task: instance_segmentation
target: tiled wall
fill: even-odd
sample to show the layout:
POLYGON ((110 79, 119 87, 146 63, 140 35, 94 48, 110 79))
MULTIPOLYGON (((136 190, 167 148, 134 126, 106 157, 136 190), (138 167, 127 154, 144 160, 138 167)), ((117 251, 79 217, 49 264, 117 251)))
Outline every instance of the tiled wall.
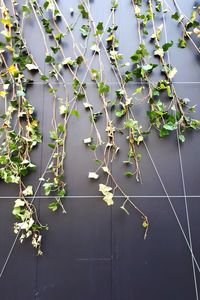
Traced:
MULTIPOLYGON (((196 275, 197 291, 200 287, 200 237, 199 233, 200 223, 199 213, 200 207, 200 145, 199 132, 187 134, 186 141, 181 147, 186 197, 183 188, 183 179, 181 175, 180 158, 175 135, 165 140, 160 140, 156 133, 151 133, 146 142, 147 148, 141 147, 142 157, 141 168, 143 183, 139 184, 132 178, 125 178, 122 161, 126 159, 127 146, 122 138, 117 137, 121 150, 112 170, 119 183, 123 185, 127 193, 149 217, 150 227, 147 239, 143 241, 143 231, 139 217, 133 210, 129 217, 119 208, 122 201, 121 196, 115 198, 115 205, 108 208, 99 196, 98 183, 92 183, 87 179, 88 172, 94 168, 91 153, 81 141, 88 136, 89 122, 82 103, 76 104, 82 118, 72 118, 68 126, 67 153, 65 165, 68 194, 63 203, 67 211, 66 216, 60 212, 53 214, 48 209, 49 197, 45 197, 40 187, 34 201, 39 209, 42 222, 49 224, 49 231, 44 233, 43 245, 44 257, 36 257, 30 244, 26 242, 22 246, 17 240, 0 282, 0 299, 5 300, 119 300, 192 300, 198 299, 195 292, 194 276, 196 275), (191 258, 191 246, 188 231, 186 204, 188 205, 188 210, 194 258, 191 258)), ((169 51, 169 60, 177 67, 178 72, 174 79, 174 83, 180 96, 189 98, 193 104, 198 104, 196 118, 200 118, 199 96, 200 92, 199 71, 199 58, 190 43, 184 51, 175 46, 180 34, 180 28, 166 13, 165 20, 167 40, 174 40, 175 44, 169 51)), ((52 100, 45 85, 35 76, 33 85, 29 90, 30 98, 36 109, 43 133, 43 143, 32 154, 33 161, 38 166, 37 171, 29 176, 26 181, 37 188, 38 180, 45 168, 52 151, 48 146, 52 114, 52 100)), ((0 182, 0 268, 2 268, 14 242, 12 207, 14 200, 17 195, 17 187, 0 182)), ((130 0, 119 0, 119 8, 116 14, 116 20, 119 25, 118 35, 120 42, 120 51, 124 54, 126 60, 135 51, 138 44, 136 26, 130 0)), ((41 35, 34 18, 26 19, 25 34, 28 45, 43 71, 48 67, 44 64, 45 51, 41 35)), ((110 13, 110 1, 102 0, 90 1, 92 14, 95 21, 107 21, 110 13)), ((112 98, 118 85, 102 50, 105 67, 106 78, 111 87, 110 98, 112 98)), ((87 95, 97 109, 101 109, 99 98, 94 84, 87 78, 87 95)), ((70 23, 69 7, 73 7, 76 12, 77 0, 61 0, 57 2, 70 23)), ((145 127, 146 117, 144 112, 147 103, 134 108, 134 112, 145 127)), ((179 1, 181 8, 189 16, 192 6, 192 0, 179 1)), ((65 45, 66 56, 71 56, 72 44, 69 36, 65 45)), ((77 42, 83 43, 78 28, 82 23, 81 19, 75 31, 77 42)), ((139 83, 129 83, 127 88, 131 93, 139 83)), ((66 71, 65 78, 71 94, 70 78, 66 71)), ((57 83, 58 90, 63 93, 62 83, 57 83)), ((91 50, 85 53, 89 61, 91 58, 91 50)), ((104 123, 102 119, 99 126, 103 129, 104 123)), ((83 67, 80 71, 81 77, 85 71, 83 67)), ((168 1, 172 7, 172 1, 168 1)), ((7 0, 8 5, 11 0, 7 0)))

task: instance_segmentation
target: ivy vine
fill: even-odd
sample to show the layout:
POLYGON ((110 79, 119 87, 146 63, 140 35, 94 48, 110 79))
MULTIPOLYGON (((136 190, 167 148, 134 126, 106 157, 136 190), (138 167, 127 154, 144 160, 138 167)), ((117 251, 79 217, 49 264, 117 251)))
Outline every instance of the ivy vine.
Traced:
POLYGON ((63 201, 68 189, 64 168, 68 138, 68 125, 72 117, 80 118, 79 103, 85 107, 90 123, 90 130, 82 142, 90 150, 94 166, 87 176, 90 181, 98 181, 100 194, 107 206, 115 205, 115 197, 119 192, 125 199, 120 207, 126 214, 130 213, 130 205, 141 218, 141 224, 146 238, 149 226, 148 216, 128 196, 124 187, 118 181, 112 170, 112 166, 118 158, 118 154, 121 150, 117 142, 118 135, 123 137, 128 146, 127 160, 123 161, 128 170, 123 174, 127 177, 135 177, 137 182, 143 182, 140 167, 141 155, 140 148, 151 131, 157 131, 160 138, 165 138, 175 132, 179 143, 185 143, 185 132, 199 129, 200 121, 192 117, 196 106, 190 106, 189 99, 178 96, 173 80, 177 72, 176 66, 171 65, 167 55, 170 47, 186 48, 189 42, 199 54, 200 25, 199 21, 200 5, 194 5, 190 18, 183 13, 175 0, 171 6, 164 0, 131 0, 133 16, 137 23, 138 46, 126 62, 120 50, 120 41, 118 37, 118 26, 115 15, 120 8, 117 0, 110 1, 110 14, 107 23, 100 22, 96 23, 91 12, 90 1, 80 0, 77 8, 69 8, 69 14, 74 21, 71 25, 55 0, 46 0, 41 3, 36 0, 25 0, 23 6, 14 0, 9 7, 1 0, 1 23, 2 27, 0 44, 1 84, 0 96, 4 102, 4 110, 1 114, 0 132, 1 136, 0 157, 0 178, 6 183, 18 184, 19 194, 14 203, 13 214, 16 219, 14 226, 14 232, 19 235, 21 243, 26 238, 30 239, 38 255, 42 254, 41 243, 43 230, 48 229, 47 225, 40 222, 34 200, 37 190, 33 191, 33 186, 24 184, 27 175, 37 168, 31 160, 31 153, 42 141, 42 135, 38 118, 34 108, 28 98, 28 88, 35 83, 30 74, 37 74, 44 85, 48 87, 49 100, 53 108, 52 119, 48 145, 52 152, 47 165, 38 182, 39 186, 42 185, 46 196, 55 196, 47 207, 53 212, 61 208, 62 212, 66 213, 63 201), (41 68, 27 44, 24 34, 25 23, 29 18, 33 18, 38 27, 45 49, 45 73, 41 68), (172 22, 177 22, 180 37, 177 41, 167 40, 163 43, 165 36, 165 14, 170 16, 172 22), (148 118, 148 127, 144 129, 134 114, 134 104, 138 101, 148 103, 148 111, 143 112, 148 118), (98 94, 96 101, 100 101, 101 111, 96 110, 88 95, 88 85, 86 81, 88 77, 95 86, 98 94), (117 87, 114 98, 110 100, 111 89, 104 67, 105 63, 109 65, 116 80, 117 87), (130 94, 126 84, 138 80, 141 84, 130 94), (66 39, 72 46, 71 56, 67 55, 64 46, 66 39), (78 26, 82 42, 77 43, 75 30, 78 26), (58 82, 62 84, 64 92, 61 98, 57 87, 58 82), (69 77, 72 83, 70 88, 64 74, 69 77), (100 121, 104 123, 104 133, 100 128, 100 121), (85 69, 85 73, 82 77, 79 69, 85 69), (154 72, 160 75, 154 80, 154 72), (72 89, 73 97, 69 97, 72 89), (153 53, 149 46, 153 47, 153 53))

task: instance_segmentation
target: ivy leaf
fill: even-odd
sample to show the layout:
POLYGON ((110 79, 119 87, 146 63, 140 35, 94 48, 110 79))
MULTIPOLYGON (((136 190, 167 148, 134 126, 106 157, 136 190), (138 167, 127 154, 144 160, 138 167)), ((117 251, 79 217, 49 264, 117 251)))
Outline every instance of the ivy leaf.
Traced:
POLYGON ((159 47, 160 48, 156 48, 158 49, 154 51, 154 55, 156 56, 160 56, 158 57, 162 58, 164 57, 164 52, 163 48, 159 47))
POLYGON ((160 137, 164 137, 169 135, 169 131, 164 128, 162 128, 159 133, 160 137))
POLYGON ((116 10, 118 6, 118 1, 116 0, 112 0, 111 5, 111 10, 116 10))
POLYGON ((86 109, 90 109, 91 108, 92 109, 93 108, 92 104, 88 103, 89 102, 84 102, 83 104, 85 108, 86 109))
POLYGON ((90 26, 88 25, 82 25, 82 27, 80 29, 81 35, 82 33, 83 38, 86 38, 88 35, 90 30, 90 26))
POLYGON ((94 42, 90 48, 92 51, 99 53, 100 51, 100 50, 99 46, 95 43, 94 42))
POLYGON ((117 109, 115 112, 115 115, 120 118, 125 115, 126 111, 123 109, 119 110, 121 109, 117 109))
POLYGON ((142 92, 143 88, 144 87, 140 87, 136 88, 133 94, 133 95, 140 94, 142 92))
POLYGON ((134 174, 132 172, 128 171, 127 171, 123 174, 128 177, 132 177, 134 174))
POLYGON ((88 177, 90 179, 98 179, 99 177, 99 175, 97 173, 93 172, 89 172, 88 177))
POLYGON ((155 64, 148 64, 143 66, 142 65, 142 70, 144 70, 146 72, 150 72, 156 67, 158 66, 155 64))
POLYGON ((23 195, 26 196, 33 195, 33 187, 29 185, 29 187, 28 185, 24 191, 23 189, 23 195))
POLYGON ((74 109, 74 110, 71 111, 71 115, 76 116, 78 119, 80 116, 80 115, 78 111, 74 109))
POLYGON ((111 174, 109 169, 107 168, 109 167, 102 167, 102 169, 105 173, 110 174, 111 174))
POLYGON ((171 68, 171 69, 168 74, 168 77, 171 79, 174 77, 177 72, 177 71, 176 67, 175 67, 171 68))
POLYGON ((151 39, 157 39, 159 41, 160 40, 160 36, 163 29, 163 24, 162 24, 157 28, 156 32, 151 35, 151 39))
POLYGON ((132 128, 133 129, 134 128, 138 125, 138 121, 131 119, 129 119, 125 121, 124 124, 126 128, 132 128))
POLYGON ((144 220, 142 224, 142 225, 144 228, 148 228, 149 226, 149 224, 147 220, 144 220))
POLYGON ((54 54, 56 54, 60 49, 60 47, 56 47, 52 46, 50 47, 54 54))
POLYGON ((5 97, 8 93, 9 92, 4 91, 0 91, 0 95, 1 97, 5 97))
POLYGON ((13 65, 12 65, 7 68, 7 69, 9 73, 13 75, 17 73, 18 73, 18 72, 17 68, 13 65))
POLYGON ((64 59, 62 63, 63 65, 74 66, 75 61, 71 59, 73 58, 70 57, 68 57, 64 59))
POLYGON ((108 93, 110 91, 110 87, 104 83, 103 82, 99 82, 98 84, 98 88, 99 94, 108 93))
POLYGON ((163 128, 167 130, 172 131, 176 129, 177 129, 177 128, 176 124, 171 123, 167 123, 163 125, 163 128))
POLYGON ((41 75, 40 79, 43 81, 47 81, 49 78, 49 77, 45 75, 41 75))
POLYGON ((64 133, 65 131, 65 129, 64 124, 60 123, 58 125, 58 132, 60 133, 64 133))
POLYGON ((99 71, 95 69, 91 69, 91 74, 92 78, 90 78, 94 81, 101 79, 100 78, 100 72, 99 71))
POLYGON ((52 55, 47 54, 45 60, 46 64, 47 63, 53 64, 55 61, 54 57, 50 56, 52 55))
POLYGON ((55 144, 53 144, 49 143, 48 145, 51 149, 55 149, 55 144))
POLYGON ((53 186, 53 183, 47 182, 46 181, 43 185, 44 189, 44 192, 47 197, 50 193, 53 186))
POLYGON ((173 42, 171 39, 171 42, 165 43, 162 47, 164 52, 165 50, 165 52, 168 51, 169 48, 173 46, 173 42))
POLYGON ((109 206, 114 204, 113 197, 112 188, 103 184, 99 184, 99 191, 104 195, 103 199, 107 204, 109 206))
POLYGON ((7 19, 0 19, 0 22, 4 25, 10 28, 13 26, 10 20, 11 19, 5 18, 7 19))
POLYGON ((138 49, 131 57, 132 62, 137 63, 139 62, 144 58, 150 55, 149 54, 149 53, 146 48, 144 44, 140 44, 138 49))
POLYGON ((31 9, 26 5, 23 5, 21 10, 22 10, 23 13, 31 13, 31 9))
POLYGON ((92 138, 90 137, 88 138, 87 138, 83 140, 84 144, 91 144, 92 142, 92 138))
POLYGON ((179 135, 178 136, 179 139, 182 143, 185 142, 185 136, 181 134, 179 135))
POLYGON ((15 208, 18 207, 23 207, 25 205, 25 201, 24 201, 20 199, 16 199, 15 202, 14 208, 15 206, 15 208))
POLYGON ((61 40, 64 36, 64 34, 63 33, 59 33, 55 35, 55 39, 58 41, 62 41, 61 40))
POLYGON ((18 97, 24 97, 25 95, 24 91, 22 90, 17 90, 16 94, 17 94, 18 97))
POLYGON ((58 135, 57 135, 56 131, 50 131, 50 138, 53 140, 57 140, 58 139, 58 135))
POLYGON ((33 64, 26 64, 26 68, 30 71, 34 70, 38 70, 38 66, 37 66, 33 64))
POLYGON ((48 206, 49 209, 53 212, 55 212, 58 208, 58 202, 56 201, 52 201, 54 202, 51 202, 48 206))
POLYGON ((99 191, 103 193, 103 194, 107 194, 105 193, 112 191, 112 188, 103 184, 99 184, 99 191))
POLYGON ((76 61, 77 65, 81 65, 81 64, 83 61, 84 60, 82 56, 78 56, 75 61, 76 61))
POLYGON ((185 48, 187 44, 185 39, 183 39, 179 38, 178 43, 178 47, 181 48, 185 48))
POLYGON ((88 13, 85 8, 83 4, 80 4, 79 3, 78 8, 82 16, 82 18, 88 19, 89 17, 88 13))
POLYGON ((62 104, 62 106, 61 104, 59 108, 60 112, 60 115, 66 115, 68 112, 68 107, 66 105, 62 104))
POLYGON ((96 29, 95 36, 100 35, 102 34, 104 29, 103 28, 103 22, 99 22, 96 27, 96 29))
POLYGON ((179 16, 178 12, 175 12, 175 13, 171 15, 171 18, 175 20, 179 20, 179 16))

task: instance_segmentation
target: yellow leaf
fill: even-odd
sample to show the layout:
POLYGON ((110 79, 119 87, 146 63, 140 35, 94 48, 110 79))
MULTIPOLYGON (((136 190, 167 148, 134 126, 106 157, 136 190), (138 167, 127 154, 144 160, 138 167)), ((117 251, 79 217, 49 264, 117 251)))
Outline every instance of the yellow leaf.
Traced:
POLYGON ((18 72, 17 68, 13 65, 12 65, 7 68, 7 69, 10 74, 16 74, 14 73, 18 72))
POLYGON ((14 52, 14 50, 11 46, 7 45, 6 47, 10 52, 14 52))
POLYGON ((107 204, 109 206, 114 204, 113 197, 112 188, 103 184, 99 184, 99 191, 104 195, 103 199, 107 204))
POLYGON ((13 25, 12 26, 11 21, 8 19, 1 19, 1 23, 4 24, 4 25, 9 27, 10 29, 13 25))
POLYGON ((145 228, 148 228, 149 226, 149 224, 147 220, 144 220, 143 224, 141 225, 145 228))
POLYGON ((113 198, 113 194, 109 192, 103 197, 103 199, 107 204, 109 206, 114 204, 113 198))
POLYGON ((37 127, 38 125, 38 121, 34 119, 31 123, 32 126, 37 127))
POLYGON ((5 97, 6 94, 9 94, 5 91, 0 91, 0 96, 5 97))

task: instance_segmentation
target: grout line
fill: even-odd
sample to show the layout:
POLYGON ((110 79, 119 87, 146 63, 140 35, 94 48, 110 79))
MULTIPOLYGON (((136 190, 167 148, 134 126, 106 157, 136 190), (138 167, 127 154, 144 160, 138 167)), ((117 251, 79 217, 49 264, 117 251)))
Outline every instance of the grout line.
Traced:
MULTIPOLYGON (((200 82, 196 81, 173 81, 174 84, 200 84, 200 82)), ((135 81, 133 82, 127 82, 126 85, 145 85, 149 84, 147 82, 135 81)), ((46 85, 49 83, 45 82, 33 82, 26 85, 29 85, 27 86, 40 85, 46 85)), ((106 83, 110 85, 115 85, 119 83, 116 81, 106 81, 106 83)), ((51 84, 58 85, 65 85, 61 82, 50 82, 51 84)), ((96 87, 96 83, 90 82, 85 82, 86 85, 95 85, 96 87)), ((69 83, 70 85, 74 82, 72 81, 66 81, 67 86, 69 83)), ((1 83, 0 85, 1 87, 1 83)))

